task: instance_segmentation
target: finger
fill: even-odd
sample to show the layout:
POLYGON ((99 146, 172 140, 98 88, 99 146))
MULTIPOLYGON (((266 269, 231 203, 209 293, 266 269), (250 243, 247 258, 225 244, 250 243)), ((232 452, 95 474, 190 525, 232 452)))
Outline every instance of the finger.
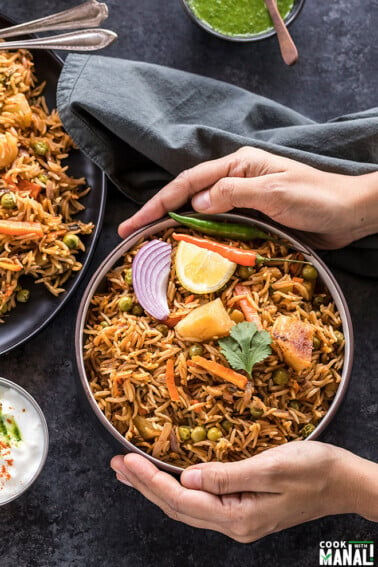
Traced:
POLYGON ((237 177, 225 177, 215 183, 211 188, 196 194, 192 199, 192 205, 195 210, 209 214, 222 213, 230 210, 234 208, 253 208, 271 216, 273 200, 279 188, 282 184, 282 173, 266 174, 260 177, 241 178, 237 177))
POLYGON ((124 238, 141 227, 152 222, 165 215, 168 211, 177 209, 186 203, 189 198, 196 193, 213 185, 222 178, 233 177, 240 178, 262 176, 272 172, 282 171, 284 166, 289 160, 257 148, 249 147, 243 147, 237 151, 224 157, 202 163, 181 173, 171 182, 162 189, 133 216, 119 225, 119 235, 124 238))
POLYGON ((124 464, 124 455, 117 455, 111 459, 110 465, 111 467, 116 473, 125 474, 126 470, 124 464))
POLYGON ((133 486, 122 474, 118 473, 116 475, 117 480, 122 483, 132 488, 133 488, 133 486))
MULTIPOLYGON (((219 531, 219 527, 209 521, 205 520, 199 520, 185 514, 176 513, 173 509, 169 508, 162 500, 153 502, 166 514, 173 519, 194 527, 198 528, 215 530, 219 531)), ((127 480, 125 478, 121 473, 117 473, 116 477, 118 481, 130 487, 134 488, 132 484, 127 480)))
POLYGON ((198 520, 202 520, 206 522, 211 522, 212 518, 222 517, 224 513, 222 506, 221 500, 213 494, 209 494, 195 490, 189 490, 183 487, 173 476, 158 469, 150 462, 146 459, 136 454, 128 454, 124 459, 127 480, 148 499, 164 510, 170 511, 177 519, 183 515, 198 520))
POLYGON ((118 232, 120 236, 124 238, 129 234, 141 227, 152 222, 165 215, 168 211, 177 209, 186 203, 189 198, 195 193, 213 184, 221 178, 230 174, 235 158, 235 153, 231 155, 211 161, 204 162, 190 169, 184 171, 162 189, 150 200, 134 215, 129 219, 120 224, 118 232))
POLYGON ((280 458, 272 454, 273 449, 255 456, 238 462, 224 463, 218 463, 214 462, 195 465, 185 470, 181 476, 181 481, 182 485, 193 490, 204 491, 214 494, 224 495, 228 494, 249 492, 280 493, 282 489, 279 474, 275 474, 281 469, 280 458))

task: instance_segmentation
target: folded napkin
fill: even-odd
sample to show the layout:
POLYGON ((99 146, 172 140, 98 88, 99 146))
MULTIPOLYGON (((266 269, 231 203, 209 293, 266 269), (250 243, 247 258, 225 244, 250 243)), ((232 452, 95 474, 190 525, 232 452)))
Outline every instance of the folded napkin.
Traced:
MULTIPOLYGON (((324 170, 354 175, 375 171, 378 167, 378 108, 337 118, 325 123, 317 123, 292 110, 273 101, 220 81, 152 64, 91 55, 71 54, 66 60, 58 86, 58 110, 66 129, 83 152, 104 170, 113 183, 136 203, 143 203, 180 171, 203 161, 226 155, 244 145, 254 146, 306 163, 324 170)), ((326 260, 336 266, 363 275, 378 277, 378 234, 361 240, 342 250, 325 253, 326 260)))

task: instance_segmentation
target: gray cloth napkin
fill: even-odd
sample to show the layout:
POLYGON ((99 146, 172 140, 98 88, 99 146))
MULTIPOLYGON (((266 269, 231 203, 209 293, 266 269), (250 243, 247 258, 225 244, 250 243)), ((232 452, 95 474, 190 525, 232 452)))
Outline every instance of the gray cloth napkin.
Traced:
MULTIPOLYGON (((66 60, 58 86, 58 110, 66 129, 83 152, 104 170, 113 183, 136 203, 143 203, 180 171, 203 161, 226 155, 244 145, 254 146, 306 163, 324 170, 354 175, 375 171, 378 167, 378 108, 340 117, 325 123, 317 123, 290 109, 268 99, 223 82, 157 65, 94 55, 70 54, 66 60)), ((378 277, 378 234, 359 241, 342 250, 325 253, 325 260, 338 267, 362 275, 378 277)))

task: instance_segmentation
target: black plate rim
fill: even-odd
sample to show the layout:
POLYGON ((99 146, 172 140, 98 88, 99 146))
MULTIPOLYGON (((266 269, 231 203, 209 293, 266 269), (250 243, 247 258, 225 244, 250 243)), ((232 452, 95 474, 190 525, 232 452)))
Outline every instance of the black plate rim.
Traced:
MULTIPOLYGON (((92 162, 94 167, 100 170, 101 174, 101 183, 98 189, 100 192, 100 204, 98 214, 98 219, 96 223, 95 228, 92 234, 92 241, 83 258, 82 267, 80 271, 75 277, 75 279, 70 288, 59 300, 56 306, 42 323, 28 335, 23 337, 1 350, 0 346, 0 356, 4 355, 29 341, 42 331, 55 317, 71 298, 85 275, 88 269, 95 250, 100 233, 102 229, 105 211, 107 192, 107 179, 105 173, 97 165, 92 162)), ((58 63, 62 70, 65 61, 58 55, 53 50, 41 50, 46 53, 58 63)), ((16 25, 17 22, 0 11, 0 18, 12 25, 16 25)), ((80 150, 78 150, 85 158, 90 161, 88 157, 80 150)), ((34 33, 27 37, 37 37, 34 33)))

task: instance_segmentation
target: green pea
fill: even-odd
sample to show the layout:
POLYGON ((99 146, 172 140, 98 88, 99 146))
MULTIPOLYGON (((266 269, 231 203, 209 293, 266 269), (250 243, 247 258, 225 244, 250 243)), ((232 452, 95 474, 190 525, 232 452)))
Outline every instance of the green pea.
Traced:
POLYGON ((125 297, 121 297, 118 303, 118 307, 120 311, 125 312, 129 312, 133 307, 134 302, 131 296, 123 296, 125 297))
POLYGON ((207 430, 207 436, 208 440, 213 441, 218 441, 223 435, 222 436, 222 431, 217 427, 214 426, 214 427, 209 428, 208 432, 207 430))
POLYGON ((321 343, 320 339, 316 336, 314 336, 313 339, 313 349, 318 350, 320 348, 321 344, 321 343))
POLYGON ((63 243, 71 250, 77 249, 78 248, 80 244, 80 240, 78 236, 74 234, 67 233, 64 237, 63 239, 63 243))
POLYGON ((125 270, 124 279, 126 284, 127 283, 128 285, 132 285, 133 281, 132 274, 132 268, 125 270))
POLYGON ((264 409, 252 405, 250 408, 251 417, 255 419, 261 418, 264 413, 264 409))
POLYGON ((244 280, 248 280, 255 272, 256 271, 254 267, 250 266, 239 266, 238 269, 238 274, 240 278, 244 280))
POLYGON ((275 370, 273 374, 273 380, 274 384, 279 385, 284 385, 288 383, 289 379, 289 374, 287 370, 282 368, 278 368, 280 369, 275 370))
POLYGON ((204 350, 203 346, 202 345, 198 343, 194 343, 189 349, 189 355, 192 359, 195 356, 200 356, 203 354, 204 350))
POLYGON ((304 438, 307 438, 315 429, 315 425, 311 424, 313 423, 309 423, 305 425, 304 425, 300 431, 300 435, 304 438))
POLYGON ((135 304, 132 308, 131 313, 136 316, 140 316, 143 315, 144 312, 142 307, 138 304, 135 304))
POLYGON ((100 324, 101 327, 104 328, 108 327, 109 325, 106 321, 102 321, 100 324))
POLYGON ((338 384, 333 382, 334 383, 330 383, 325 386, 325 392, 327 396, 328 397, 332 397, 336 392, 338 388, 338 384))
POLYGON ((315 267, 310 264, 308 264, 303 267, 302 272, 302 276, 305 280, 309 281, 313 281, 317 279, 318 275, 318 273, 315 267))
POLYGON ((16 300, 21 303, 27 303, 30 297, 30 291, 27 289, 22 289, 16 293, 16 300))
POLYGON ((191 438, 195 443, 198 442, 205 440, 207 435, 205 427, 201 426, 196 426, 191 432, 191 438))
POLYGON ((228 433, 230 432, 232 428, 232 424, 231 422, 227 420, 223 420, 221 424, 222 428, 228 433))
POLYGON ((240 310, 236 309, 232 309, 234 310, 230 313, 230 318, 236 323, 240 323, 245 321, 245 318, 243 314, 240 310))
POLYGON ((300 405, 298 401, 294 399, 292 400, 290 400, 288 404, 289 407, 297 411, 299 411, 300 407, 300 405))
POLYGON ((30 144, 33 150, 37 155, 44 156, 48 153, 49 149, 49 146, 47 142, 42 140, 40 141, 36 141, 30 144))
POLYGON ((154 328, 165 337, 168 335, 169 329, 167 325, 163 324, 159 324, 154 328))
POLYGON ((181 440, 184 441, 188 441, 191 437, 191 429, 187 426, 179 426, 178 428, 178 432, 181 440))
POLYGON ((13 209, 17 207, 17 202, 15 194, 11 192, 6 192, 8 193, 4 193, 1 197, 1 206, 6 209, 13 209))
POLYGON ((38 178, 38 180, 42 182, 44 184, 45 184, 49 181, 49 177, 47 175, 43 174, 39 174, 37 178, 38 178))
POLYGON ((316 295, 313 299, 313 306, 315 309, 319 309, 322 304, 323 306, 326 302, 326 297, 321 295, 316 295))
POLYGON ((337 330, 334 333, 337 340, 337 344, 340 345, 344 342, 344 334, 341 332, 337 330))

